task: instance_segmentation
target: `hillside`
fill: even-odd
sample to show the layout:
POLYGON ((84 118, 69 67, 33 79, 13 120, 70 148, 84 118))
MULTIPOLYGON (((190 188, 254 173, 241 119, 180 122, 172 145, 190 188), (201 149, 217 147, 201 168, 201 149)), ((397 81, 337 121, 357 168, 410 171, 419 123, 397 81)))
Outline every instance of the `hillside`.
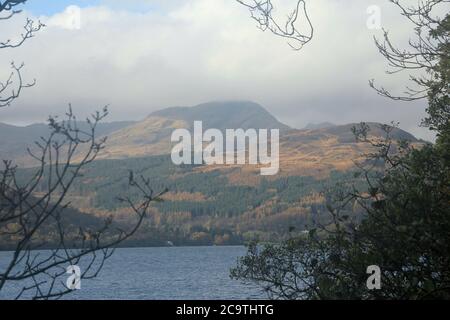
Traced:
MULTIPOLYGON (((105 218, 81 212, 73 208, 64 208, 63 214, 60 217, 59 223, 63 226, 65 233, 65 244, 70 247, 74 243, 79 244, 78 237, 81 229, 85 232, 97 230, 101 230, 105 223, 105 218)), ((57 224, 56 219, 51 219, 47 219, 33 235, 30 239, 32 248, 40 249, 53 248, 55 243, 59 243, 60 239, 60 235, 57 231, 57 224)), ((10 230, 21 230, 18 219, 12 219, 10 223, 0 225, 0 251, 7 250, 15 250, 17 246, 17 240, 21 236, 10 230)), ((42 212, 38 205, 33 211, 42 216, 42 212)), ((31 201, 32 205, 36 199, 28 199, 27 206, 31 201)), ((30 227, 35 222, 28 222, 30 227)), ((57 211, 62 209, 59 206, 57 211)))
MULTIPOLYGON (((170 140, 171 135, 174 130, 180 128, 192 129, 194 121, 203 121, 204 130, 209 128, 226 129, 251 128, 280 129, 280 149, 282 165, 282 172, 289 173, 295 172, 300 173, 306 169, 316 169, 320 170, 328 168, 347 169, 349 164, 362 152, 361 145, 356 144, 351 129, 356 124, 340 125, 333 125, 329 123, 318 125, 311 125, 312 129, 292 129, 280 122, 261 106, 253 102, 241 101, 232 102, 213 102, 202 104, 192 107, 173 107, 154 112, 142 121, 130 122, 100 123, 97 132, 98 137, 108 136, 107 147, 99 155, 98 159, 121 159, 169 154, 172 147, 170 140)), ((36 124, 24 127, 19 127, 0 123, 0 155, 7 155, 8 160, 12 160, 20 166, 30 167, 36 164, 27 154, 27 147, 34 147, 34 141, 47 136, 49 131, 47 125, 41 124, 36 124)), ((414 141, 418 141, 415 137, 401 129, 394 129, 394 137, 414 141)), ((372 129, 372 134, 376 136, 382 135, 377 123, 369 123, 372 129)), ((79 126, 82 130, 85 124, 80 123, 79 126)))
MULTIPOLYGON (((102 133, 108 135, 107 147, 98 160, 83 172, 83 176, 74 186, 68 198, 78 210, 87 214, 101 217, 112 214, 125 224, 130 218, 130 211, 117 201, 117 197, 131 192, 132 197, 139 196, 126 188, 129 169, 150 178, 153 189, 157 191, 168 188, 170 192, 165 197, 165 202, 153 204, 149 219, 140 232, 130 243, 138 245, 160 245, 169 240, 176 244, 229 244, 240 243, 257 237, 268 240, 287 236, 286 230, 293 226, 300 231, 317 219, 325 216, 326 208, 322 191, 344 181, 362 182, 353 177, 354 160, 363 159, 362 154, 372 151, 367 144, 356 142, 351 131, 354 124, 321 126, 315 129, 291 129, 280 123, 264 109, 256 104, 231 102, 205 104, 190 108, 180 107, 171 108, 152 113, 142 121, 118 125, 114 131, 111 123, 102 133), (221 129, 241 127, 245 129, 264 125, 270 128, 281 128, 280 141, 280 171, 278 175, 265 177, 261 176, 258 166, 243 165, 191 165, 176 166, 172 164, 169 153, 171 148, 170 137, 175 128, 191 128, 193 120, 203 120, 207 127, 215 126, 221 129), (223 111, 224 106, 229 107, 228 111, 223 111), (242 117, 237 117, 241 109, 242 117)), ((392 136, 396 139, 405 139, 415 143, 421 143, 414 136, 400 129, 393 129, 392 136)), ((380 138, 383 134, 377 123, 368 123, 372 130, 370 135, 380 138)), ((3 126, 2 130, 10 130, 9 136, 21 128, 3 126)), ((20 151, 22 141, 17 138, 15 148, 20 151)), ((22 174, 30 174, 34 169, 26 169, 22 174)), ((2 145, 3 150, 11 149, 10 145, 2 145)))
MULTIPOLYGON (((0 123, 0 151, 1 159, 12 160, 19 166, 30 166, 34 163, 30 158, 27 152, 27 147, 34 147, 34 142, 40 140, 40 137, 47 137, 49 134, 49 128, 47 124, 42 124, 42 123, 25 126, 16 126, 0 123)), ((135 123, 132 121, 118 121, 120 122, 102 123, 98 124, 97 133, 100 136, 110 135, 110 134, 135 123)), ((77 124, 80 130, 85 130, 88 128, 86 122, 78 122, 77 124)))
POLYGON ((303 129, 307 130, 318 129, 328 128, 331 127, 336 126, 335 124, 328 122, 322 122, 320 123, 310 123, 306 125, 303 129))
POLYGON ((245 101, 232 101, 230 102, 211 102, 202 104, 192 107, 174 107, 165 109, 152 113, 150 116, 181 120, 191 124, 195 121, 203 121, 204 128, 215 128, 220 130, 224 130, 230 128, 240 128, 244 129, 253 128, 258 129, 263 128, 268 129, 272 129, 276 128, 282 130, 287 130, 291 128, 280 122, 260 105, 253 102, 245 101))
POLYGON ((244 102, 212 102, 190 107, 173 107, 154 112, 142 121, 112 133, 108 138, 108 147, 103 153, 99 155, 99 159, 116 159, 140 156, 147 156, 169 154, 171 150, 170 138, 173 130, 180 128, 185 128, 191 130, 195 121, 202 121, 204 130, 211 128, 215 128, 222 131, 226 129, 236 129, 240 128, 244 129, 255 128, 278 129, 282 132, 289 131, 289 127, 281 123, 261 106, 255 103, 243 101, 244 102))

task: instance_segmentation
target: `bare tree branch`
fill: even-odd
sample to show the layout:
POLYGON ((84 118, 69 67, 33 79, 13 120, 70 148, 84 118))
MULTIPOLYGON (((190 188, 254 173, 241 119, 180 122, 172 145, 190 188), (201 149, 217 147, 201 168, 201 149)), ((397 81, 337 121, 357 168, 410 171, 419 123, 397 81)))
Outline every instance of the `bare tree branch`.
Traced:
MULTIPOLYGON (((436 33, 435 31, 449 21, 447 18, 450 0, 420 0, 416 6, 408 6, 399 0, 389 0, 401 10, 401 14, 405 17, 413 24, 414 30, 414 39, 409 39, 409 49, 400 49, 393 44, 387 30, 383 30, 383 39, 374 38, 376 46, 381 54, 387 59, 389 68, 388 74, 398 73, 404 71, 417 71, 424 70, 423 74, 419 76, 410 75, 410 80, 415 87, 407 87, 403 94, 393 94, 386 88, 376 86, 374 79, 369 82, 370 86, 376 90, 380 95, 396 100, 409 101, 426 98, 431 81, 436 81, 436 77, 439 77, 437 70, 439 62, 445 55, 445 50, 448 50, 449 36, 448 32, 444 33, 436 33), (444 11, 444 17, 441 16, 444 11)), ((442 91, 448 92, 448 88, 441 88, 442 91)))
MULTIPOLYGON (((0 108, 10 106, 13 101, 18 98, 22 90, 22 89, 30 87, 35 84, 35 79, 30 83, 24 83, 22 79, 21 70, 24 66, 23 62, 20 66, 16 66, 14 62, 11 63, 12 71, 9 76, 5 81, 0 81, 0 108)), ((20 47, 27 40, 31 38, 45 26, 40 20, 36 22, 28 18, 27 19, 24 28, 24 32, 21 33, 18 40, 13 40, 9 39, 5 40, 0 40, 0 49, 8 49, 20 47)), ((8 0, 4 1, 0 1, 0 20, 8 20, 17 14, 21 12, 21 10, 15 10, 15 7, 19 5, 25 4, 27 0, 8 0)))
POLYGON ((106 107, 101 112, 97 112, 87 119, 89 130, 79 130, 76 118, 70 108, 64 121, 58 121, 54 116, 49 118, 51 133, 49 137, 36 142, 37 151, 28 151, 38 164, 30 178, 19 178, 17 167, 9 161, 4 161, 4 168, 0 172, 0 238, 9 239, 16 245, 13 254, 6 268, 0 271, 0 293, 7 283, 19 283, 22 287, 16 298, 52 299, 59 298, 71 292, 62 279, 66 279, 66 266, 79 264, 84 267, 80 279, 90 279, 96 277, 107 259, 112 255, 115 247, 133 235, 139 228, 146 216, 152 201, 159 199, 166 191, 155 194, 151 188, 149 180, 141 177, 137 180, 131 172, 128 185, 141 193, 141 200, 137 203, 126 197, 118 200, 127 203, 135 215, 134 223, 125 230, 114 223, 112 217, 107 218, 101 227, 91 226, 83 227, 67 218, 70 205, 65 200, 75 180, 79 178, 88 165, 94 161, 99 153, 105 146, 106 138, 97 138, 95 133, 98 124, 108 113, 106 107), (45 243, 55 249, 43 253, 38 251, 45 243))
POLYGON ((289 13, 286 19, 283 23, 279 22, 273 15, 274 11, 276 10, 271 0, 235 0, 239 3, 249 9, 251 16, 257 23, 259 28, 263 31, 268 30, 274 34, 288 40, 288 45, 295 50, 299 50, 306 44, 312 40, 314 31, 311 21, 306 8, 306 0, 296 0, 295 8, 289 13), (306 29, 306 31, 299 31, 301 27, 306 29), (304 23, 304 25, 300 26, 298 25, 304 23))
POLYGON ((0 108, 3 107, 9 106, 14 100, 18 98, 24 88, 28 88, 34 86, 36 82, 35 78, 32 83, 24 83, 21 74, 21 70, 24 66, 23 62, 20 66, 16 66, 13 61, 11 64, 12 71, 8 78, 5 82, 0 82, 0 108))
MULTIPOLYGON (((14 43, 11 39, 7 39, 6 41, 1 41, 0 44, 0 49, 11 48, 16 48, 22 45, 26 40, 31 38, 34 37, 35 33, 41 30, 41 29, 46 26, 40 21, 36 22, 28 18, 27 18, 26 22, 24 26, 24 32, 20 35, 20 39, 14 43)), ((15 13, 13 12, 11 16, 10 17, 15 13)))
POLYGON ((0 13, 4 11, 13 11, 14 7, 18 5, 24 4, 27 0, 6 0, 4 1, 0 1, 0 13))

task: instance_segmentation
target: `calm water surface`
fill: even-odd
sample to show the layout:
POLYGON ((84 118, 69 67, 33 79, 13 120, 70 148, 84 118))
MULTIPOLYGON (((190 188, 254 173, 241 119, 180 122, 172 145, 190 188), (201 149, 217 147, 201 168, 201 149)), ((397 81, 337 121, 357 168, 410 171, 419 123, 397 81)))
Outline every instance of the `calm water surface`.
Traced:
MULTIPOLYGON (((132 248, 118 249, 115 253, 106 263, 99 276, 92 280, 85 280, 81 283, 82 289, 65 298, 76 299, 230 299, 257 299, 266 298, 258 286, 247 285, 229 278, 229 271, 236 263, 236 259, 246 253, 246 247, 232 246, 218 247, 176 247, 154 248, 132 248)), ((12 286, 0 291, 0 299, 12 298, 17 289, 12 286)), ((7 261, 7 257, 10 253, 0 251, 0 269, 7 261)))

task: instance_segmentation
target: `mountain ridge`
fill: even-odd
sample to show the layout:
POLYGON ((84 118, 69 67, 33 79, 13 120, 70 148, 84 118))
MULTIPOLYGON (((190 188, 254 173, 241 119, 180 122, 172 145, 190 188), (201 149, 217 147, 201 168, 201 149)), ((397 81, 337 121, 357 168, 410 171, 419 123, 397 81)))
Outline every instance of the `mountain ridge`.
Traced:
MULTIPOLYGON (((99 159, 119 159, 169 154, 172 146, 170 139, 173 130, 181 128, 191 129, 195 120, 203 121, 203 128, 232 129, 247 129, 251 128, 260 129, 280 129, 280 138, 281 154, 291 158, 301 150, 310 154, 328 154, 334 150, 340 154, 343 147, 348 149, 351 145, 356 151, 355 139, 351 130, 354 124, 326 126, 315 129, 296 129, 288 127, 279 121, 259 104, 247 101, 224 101, 204 103, 191 107, 171 107, 153 112, 142 121, 125 121, 105 123, 100 123, 97 132, 98 136, 108 136, 107 146, 99 155, 99 159)), ((0 123, 0 155, 6 155, 20 166, 31 166, 27 148, 33 146, 35 141, 49 132, 48 126, 44 124, 37 124, 21 127, 0 123)), ((414 142, 418 141, 413 135, 403 130, 395 128, 392 133, 393 138, 404 139, 414 142)), ((372 128, 372 135, 379 136, 383 134, 376 123, 368 123, 372 128)), ((347 156, 349 158, 356 155, 352 150, 347 156)), ((342 153, 338 158, 346 156, 342 153)))
POLYGON ((208 102, 189 107, 171 107, 156 111, 150 114, 149 117, 163 117, 171 119, 182 120, 191 123, 195 121, 203 121, 205 128, 215 128, 221 130, 229 128, 238 128, 247 129, 251 128, 260 129, 258 128, 288 130, 292 128, 280 122, 262 106, 254 102, 248 101, 216 101, 214 102, 208 102))
MULTIPOLYGON (((313 129, 288 129, 280 131, 280 151, 279 174, 272 176, 261 176, 259 165, 175 165, 171 160, 171 133, 178 128, 190 129, 198 114, 208 121, 204 127, 218 124, 223 128, 229 126, 248 126, 269 121, 266 125, 279 126, 277 119, 256 105, 240 108, 238 103, 234 103, 235 113, 243 109, 242 118, 235 118, 232 112, 219 112, 215 109, 206 115, 199 114, 208 104, 190 110, 184 107, 169 108, 154 112, 141 121, 119 125, 113 130, 114 124, 101 128, 101 133, 109 132, 106 147, 95 161, 85 168, 66 198, 78 212, 73 212, 73 221, 81 220, 94 226, 100 219, 88 220, 85 215, 101 218, 111 215, 126 226, 135 216, 116 198, 126 192, 134 199, 138 199, 140 194, 127 187, 130 169, 148 178, 154 191, 169 189, 162 202, 153 203, 147 221, 127 245, 163 245, 169 241, 177 245, 241 244, 256 239, 271 241, 285 237, 293 225, 300 231, 328 212, 322 190, 339 182, 354 179, 354 162, 366 161, 364 155, 373 151, 367 143, 355 141, 351 128, 357 124, 336 125, 313 129), (255 121, 250 115, 258 115, 255 121)), ((30 166, 25 144, 8 142, 0 144, 0 158, 17 156, 13 159, 19 166, 30 166)), ((402 129, 393 129, 391 134, 394 139, 405 139, 415 143, 421 143, 412 135, 402 129)), ((372 136, 383 137, 383 132, 378 123, 368 122, 372 136)), ((9 131, 9 136, 19 137, 22 129, 12 126, 0 125, 0 129, 9 131)), ((23 168, 20 174, 31 174, 35 169, 23 168)), ((28 137, 29 142, 39 137, 28 137)))

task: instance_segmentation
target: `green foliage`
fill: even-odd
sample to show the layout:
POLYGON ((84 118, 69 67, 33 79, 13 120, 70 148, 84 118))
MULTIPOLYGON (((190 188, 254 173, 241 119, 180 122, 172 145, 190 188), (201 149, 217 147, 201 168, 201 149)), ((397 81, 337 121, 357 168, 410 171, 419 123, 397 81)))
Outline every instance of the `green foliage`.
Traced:
MULTIPOLYGON (((218 170, 202 172, 200 166, 177 166, 172 164, 169 155, 117 160, 98 160, 85 167, 80 177, 73 184, 68 197, 73 205, 86 211, 104 210, 110 213, 126 209, 127 205, 117 199, 125 194, 133 200, 139 199, 139 193, 134 189, 129 187, 128 175, 130 170, 137 176, 142 175, 149 178, 152 189, 157 191, 167 189, 172 193, 202 194, 203 199, 168 199, 152 202, 153 209, 161 214, 161 219, 149 226, 142 228, 140 240, 142 244, 160 245, 169 240, 177 244, 197 244, 191 237, 195 232, 207 232, 212 237, 199 239, 198 244, 207 242, 211 244, 215 243, 215 237, 230 235, 230 242, 235 244, 255 239, 270 241, 285 239, 288 235, 290 228, 295 227, 291 234, 298 234, 315 220, 327 219, 325 203, 302 204, 301 199, 321 191, 334 185, 340 180, 357 181, 361 178, 354 178, 352 172, 332 172, 329 178, 317 179, 310 177, 293 176, 274 179, 261 178, 257 184, 249 186, 232 184, 228 181, 227 174, 240 169, 218 170), (171 218, 184 213, 188 214, 186 218, 178 221, 171 218), (257 210, 263 210, 264 214, 260 216, 255 215, 257 210), (196 226, 203 226, 203 230, 194 230, 196 226), (289 210, 292 212, 285 215, 279 214, 289 210)), ((18 170, 18 180, 25 180, 33 173, 35 169, 18 170)), ((38 192, 47 188, 44 184, 37 187, 38 192)))
MULTIPOLYGON (((434 48, 415 45, 418 53, 412 56, 399 51, 389 52, 383 47, 379 47, 385 56, 401 68, 408 69, 408 60, 425 61, 438 58, 440 63, 424 68, 432 76, 430 81, 415 80, 426 89, 428 101, 427 116, 423 123, 437 133, 437 142, 415 150, 404 143, 393 143, 386 126, 386 141, 367 141, 368 126, 364 125, 355 130, 357 137, 371 143, 379 152, 370 156, 358 175, 366 178, 368 188, 363 189, 355 186, 352 190, 336 191, 327 206, 333 222, 310 231, 308 236, 296 237, 277 245, 259 246, 255 244, 251 245, 247 254, 231 272, 233 278, 260 283, 273 297, 288 299, 450 299, 450 148, 449 89, 450 61, 448 37, 450 29, 450 18, 447 14, 440 23, 429 23, 425 27, 435 26, 430 33, 431 39, 442 39, 434 48), (365 284, 368 278, 367 267, 375 264, 381 268, 381 290, 369 290, 365 284), (347 216, 348 209, 356 205, 364 210, 364 219, 359 222, 347 216)), ((418 10, 408 17, 421 18, 430 12, 418 10)))
POLYGON ((450 298, 450 163, 438 147, 430 145, 418 150, 412 151, 384 175, 379 181, 378 189, 367 199, 360 195, 350 198, 365 208, 366 217, 357 227, 347 223, 348 217, 338 214, 332 227, 311 230, 308 237, 294 238, 277 246, 271 245, 260 248, 255 245, 250 246, 247 256, 241 259, 237 267, 231 271, 233 277, 257 282, 262 284, 268 293, 278 298, 293 299, 405 299, 450 298), (378 265, 382 271, 382 290, 369 291, 366 287, 366 268, 371 265, 378 265))

